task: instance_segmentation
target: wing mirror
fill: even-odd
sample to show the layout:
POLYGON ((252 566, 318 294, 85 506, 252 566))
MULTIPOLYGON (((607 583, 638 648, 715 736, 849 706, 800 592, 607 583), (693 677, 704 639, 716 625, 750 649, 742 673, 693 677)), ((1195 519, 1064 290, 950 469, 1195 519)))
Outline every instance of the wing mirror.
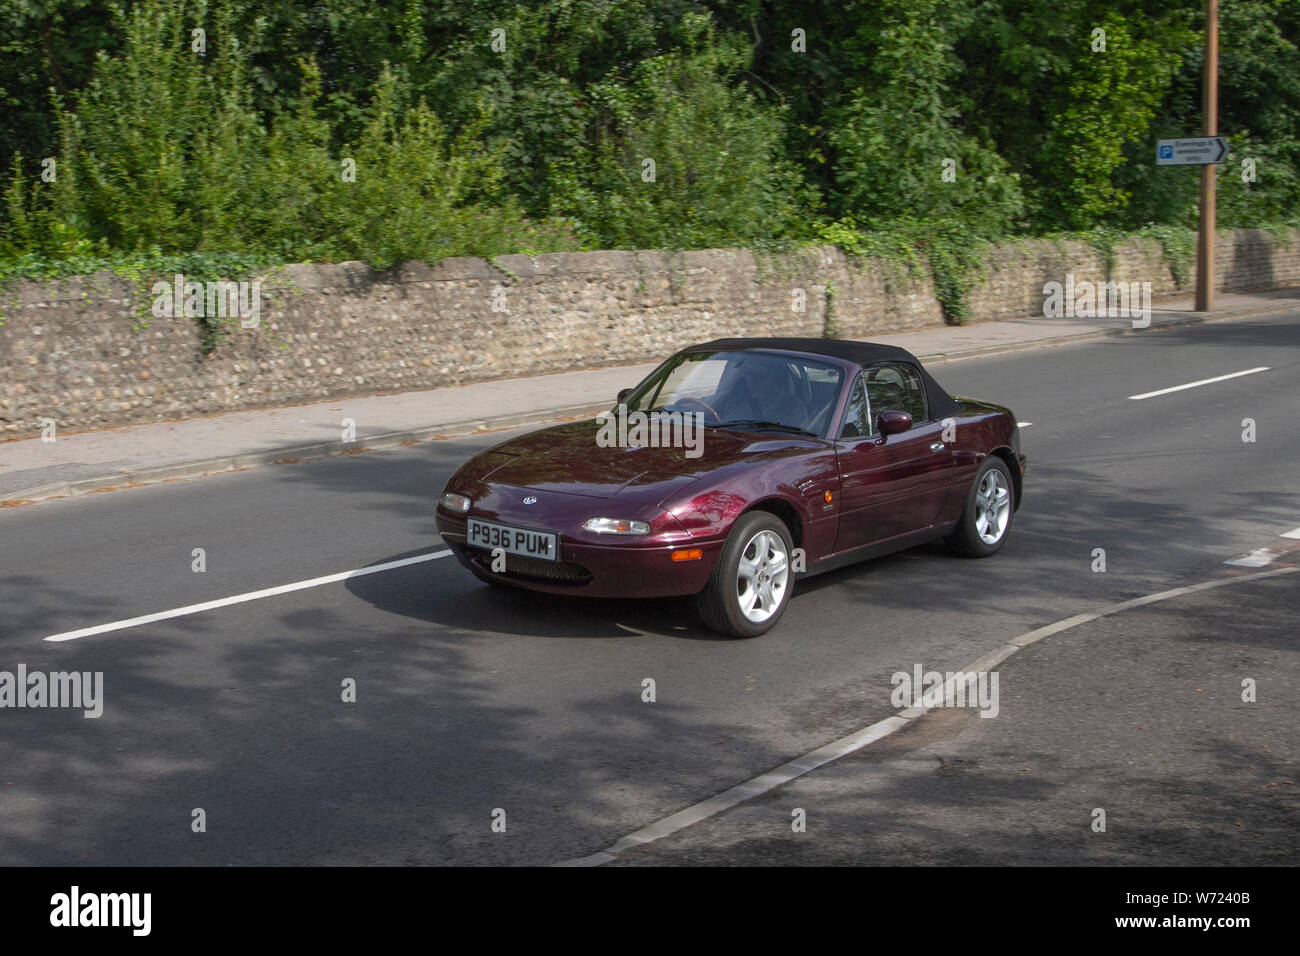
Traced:
POLYGON ((913 425, 913 419, 909 413, 893 410, 880 412, 877 418, 877 427, 882 436, 901 433, 911 429, 913 425))
POLYGON ((634 389, 630 387, 622 389, 617 393, 616 402, 618 404, 622 404, 626 399, 629 396, 633 393, 634 389))

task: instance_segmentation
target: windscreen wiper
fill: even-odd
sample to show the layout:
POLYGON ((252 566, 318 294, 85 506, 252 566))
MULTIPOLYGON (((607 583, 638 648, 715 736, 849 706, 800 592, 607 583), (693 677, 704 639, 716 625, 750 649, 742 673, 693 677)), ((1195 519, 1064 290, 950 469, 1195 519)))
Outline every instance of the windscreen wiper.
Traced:
POLYGON ((816 433, 805 428, 767 420, 736 420, 717 423, 711 427, 731 427, 735 426, 744 427, 773 429, 814 437, 818 437, 816 433))

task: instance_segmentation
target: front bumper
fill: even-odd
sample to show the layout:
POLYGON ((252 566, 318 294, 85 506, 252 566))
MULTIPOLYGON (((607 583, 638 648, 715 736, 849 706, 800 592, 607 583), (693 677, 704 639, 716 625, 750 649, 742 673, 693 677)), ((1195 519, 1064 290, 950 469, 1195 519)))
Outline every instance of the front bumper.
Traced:
POLYGON ((601 597, 667 597, 697 594, 708 582, 724 540, 701 541, 688 538, 667 542, 654 535, 638 540, 625 540, 607 545, 578 541, 560 531, 559 561, 553 562, 505 553, 505 572, 492 571, 492 552, 466 544, 467 517, 473 516, 497 522, 538 527, 537 521, 514 521, 495 512, 488 514, 453 515, 439 507, 436 518, 438 530, 458 561, 478 576, 512 586, 551 593, 601 597), (673 552, 698 549, 704 553, 698 560, 672 561, 673 552))

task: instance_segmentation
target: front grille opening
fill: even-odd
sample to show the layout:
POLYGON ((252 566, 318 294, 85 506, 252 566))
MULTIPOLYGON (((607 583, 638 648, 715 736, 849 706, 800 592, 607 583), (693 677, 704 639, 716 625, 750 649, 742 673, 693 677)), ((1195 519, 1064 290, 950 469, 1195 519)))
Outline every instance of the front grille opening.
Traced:
POLYGON ((570 562, 556 562, 511 554, 505 554, 506 569, 504 573, 496 573, 491 570, 492 561, 490 553, 475 551, 472 555, 472 560, 483 571, 500 577, 551 584, 565 584, 578 586, 590 583, 593 577, 590 571, 580 565, 570 562))

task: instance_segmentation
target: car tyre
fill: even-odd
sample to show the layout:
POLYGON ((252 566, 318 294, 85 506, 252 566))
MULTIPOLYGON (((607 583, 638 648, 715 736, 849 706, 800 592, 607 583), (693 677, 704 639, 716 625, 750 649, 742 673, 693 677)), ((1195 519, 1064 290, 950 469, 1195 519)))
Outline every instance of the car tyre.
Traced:
POLYGON ((785 524, 770 512, 754 511, 743 515, 736 521, 722 549, 708 583, 695 599, 699 615, 709 628, 725 635, 740 638, 756 637, 772 629, 780 619, 788 605, 794 583, 792 538, 785 524))
POLYGON ((977 472, 969 490, 966 503, 957 527, 945 540, 957 554, 970 557, 988 557, 1000 550, 1009 534, 1015 510, 1015 487, 1010 470, 1005 461, 991 454, 977 472))

